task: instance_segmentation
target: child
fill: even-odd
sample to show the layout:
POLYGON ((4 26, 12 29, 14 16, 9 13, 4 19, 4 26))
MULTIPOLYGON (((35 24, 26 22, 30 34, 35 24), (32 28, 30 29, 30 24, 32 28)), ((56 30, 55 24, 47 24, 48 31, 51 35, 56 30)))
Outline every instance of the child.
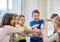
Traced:
MULTIPOLYGON (((46 21, 51 21, 52 22, 54 18, 58 16, 58 14, 57 13, 53 13, 51 17, 49 18, 51 19, 46 19, 46 21)), ((53 33, 56 33, 56 29, 55 28, 53 33)))
POLYGON ((59 15, 57 13, 53 13, 50 18, 51 19, 46 19, 46 21, 51 21, 51 23, 53 19, 59 15))
POLYGON ((60 42, 60 16, 57 16, 54 21, 53 23, 54 25, 53 24, 54 28, 58 31, 56 33, 49 38, 48 38, 46 33, 47 31, 45 27, 45 26, 40 27, 42 28, 42 32, 44 39, 45 37, 46 42, 54 42, 52 41, 56 42, 60 42))
MULTIPOLYGON (((10 36, 10 39, 9 42, 18 42, 16 41, 15 33, 14 33, 10 36)), ((18 21, 18 15, 17 14, 11 14, 12 16, 14 16, 14 21, 16 22, 14 23, 14 28, 18 21), (15 23, 16 23, 16 24, 15 23)))
POLYGON ((15 19, 13 15, 10 15, 14 13, 7 13, 3 15, 5 16, 2 17, 2 20, 0 28, 0 42, 9 42, 9 41, 11 34, 16 33, 20 33, 18 34, 25 32, 31 32, 32 33, 39 32, 39 30, 35 30, 29 29, 20 28, 14 27, 15 25, 15 19))
MULTIPOLYGON (((17 25, 16 26, 16 27, 20 27, 21 29, 21 27, 24 28, 28 28, 28 27, 25 23, 24 25, 25 20, 25 16, 23 15, 19 15, 19 17, 18 21, 19 21, 17 25)), ((26 42, 26 38, 25 35, 21 34, 20 36, 20 34, 16 34, 16 38, 18 42, 26 42)))
MULTIPOLYGON (((33 21, 30 22, 30 27, 34 27, 32 28, 35 29, 34 26, 38 29, 41 29, 40 25, 41 27, 41 24, 44 24, 44 20, 40 19, 38 18, 40 18, 40 14, 38 10, 34 10, 33 9, 32 14, 33 21)), ((32 37, 31 35, 30 42, 43 42, 42 33, 40 34, 36 34, 38 33, 34 34, 32 37)))

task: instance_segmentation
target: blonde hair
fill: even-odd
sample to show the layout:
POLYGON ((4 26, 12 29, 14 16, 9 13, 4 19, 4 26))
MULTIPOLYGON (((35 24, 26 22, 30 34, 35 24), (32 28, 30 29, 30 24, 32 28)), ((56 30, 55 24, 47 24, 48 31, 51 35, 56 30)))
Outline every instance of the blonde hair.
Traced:
POLYGON ((57 22, 57 26, 60 27, 60 16, 57 16, 54 21, 56 24, 57 22))

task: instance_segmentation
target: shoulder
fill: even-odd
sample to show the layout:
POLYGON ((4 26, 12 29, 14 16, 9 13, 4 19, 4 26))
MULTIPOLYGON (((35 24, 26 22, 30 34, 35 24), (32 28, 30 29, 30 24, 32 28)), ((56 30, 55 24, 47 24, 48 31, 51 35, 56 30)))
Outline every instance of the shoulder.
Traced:
POLYGON ((23 27, 28 28, 28 25, 26 24, 23 25, 25 26, 23 27))
POLYGON ((41 21, 45 21, 42 19, 38 20, 41 21))
POLYGON ((34 21, 30 21, 30 23, 34 23, 34 21))
POLYGON ((28 24, 31 26, 33 26, 35 23, 35 21, 32 21, 28 24))
POLYGON ((40 18, 39 23, 44 23, 44 21, 45 20, 41 19, 40 18))

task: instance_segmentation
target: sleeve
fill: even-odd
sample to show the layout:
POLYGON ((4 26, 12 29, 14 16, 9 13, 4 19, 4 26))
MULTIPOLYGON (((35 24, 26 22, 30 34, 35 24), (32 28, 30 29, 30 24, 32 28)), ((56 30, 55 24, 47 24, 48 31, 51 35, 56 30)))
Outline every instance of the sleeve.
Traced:
POLYGON ((42 18, 41 23, 42 24, 44 24, 44 20, 42 18))
POLYGON ((13 27, 9 27, 8 32, 11 33, 23 33, 24 32, 24 28, 19 28, 13 27))
POLYGON ((29 24, 31 28, 33 26, 33 22, 31 22, 29 24))
POLYGON ((58 40, 58 36, 57 33, 56 33, 49 38, 48 38, 46 29, 42 30, 44 40, 46 41, 44 42, 52 42, 56 40, 58 40))

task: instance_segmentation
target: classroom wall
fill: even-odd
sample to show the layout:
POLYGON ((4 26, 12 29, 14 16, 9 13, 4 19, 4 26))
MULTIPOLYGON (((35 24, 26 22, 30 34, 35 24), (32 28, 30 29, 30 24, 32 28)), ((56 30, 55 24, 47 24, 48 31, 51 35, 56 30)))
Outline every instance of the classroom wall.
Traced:
POLYGON ((23 10, 22 15, 23 13, 26 17, 26 23, 29 24, 29 23, 32 19, 32 16, 31 15, 33 10, 36 9, 37 9, 37 0, 23 0, 23 5, 25 5, 21 7, 23 7, 22 10, 23 10))
POLYGON ((32 13, 32 11, 36 9, 38 9, 39 10, 41 15, 40 15, 42 19, 43 17, 43 20, 46 16, 45 17, 46 13, 46 3, 45 5, 46 1, 42 0, 23 0, 23 5, 25 5, 21 7, 23 7, 22 10, 23 11, 22 14, 24 14, 26 17, 26 23, 29 24, 29 23, 32 19, 32 15, 31 17, 32 13))
POLYGON ((21 14, 21 0, 12 0, 12 9, 13 13, 17 13, 18 15, 21 14))

